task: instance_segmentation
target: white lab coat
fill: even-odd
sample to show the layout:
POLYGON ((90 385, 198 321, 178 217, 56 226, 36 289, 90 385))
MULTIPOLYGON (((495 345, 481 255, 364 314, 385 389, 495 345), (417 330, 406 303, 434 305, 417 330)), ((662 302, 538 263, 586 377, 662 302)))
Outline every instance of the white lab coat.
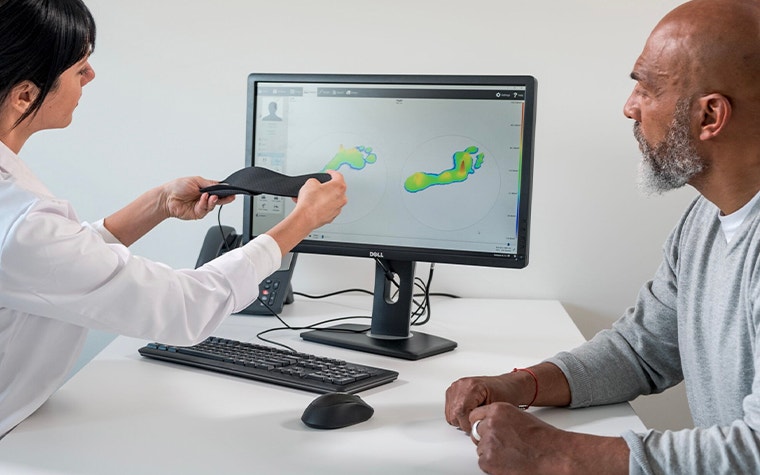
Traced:
POLYGON ((257 283, 279 267, 281 256, 278 244, 270 237, 263 234, 241 248, 227 253, 197 269, 174 270, 166 265, 135 256, 104 227, 102 221, 92 224, 80 223, 69 202, 54 197, 15 154, 0 141, 0 437, 40 407, 62 383, 79 355, 89 328, 175 344, 191 344, 206 338, 225 317, 248 306, 258 295, 257 283))

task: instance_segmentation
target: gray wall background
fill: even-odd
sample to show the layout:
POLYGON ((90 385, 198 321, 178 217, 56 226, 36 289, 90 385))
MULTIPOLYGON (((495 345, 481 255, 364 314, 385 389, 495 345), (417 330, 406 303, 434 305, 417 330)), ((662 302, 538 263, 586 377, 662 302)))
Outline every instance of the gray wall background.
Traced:
MULTIPOLYGON (((438 264, 432 290, 468 296, 560 300, 586 337, 607 326, 633 302, 640 285, 652 276, 660 260, 662 243, 695 190, 687 189, 656 197, 643 196, 635 186, 640 153, 621 109, 634 83, 628 76, 648 34, 660 18, 681 1, 663 0, 562 0, 442 2, 438 0, 216 0, 130 0, 85 0, 95 15, 99 31, 92 63, 98 77, 86 88, 72 125, 63 131, 46 131, 31 138, 21 155, 57 195, 71 200, 83 220, 95 220, 112 212, 147 189, 179 176, 197 174, 220 179, 244 165, 246 78, 251 71, 409 74, 532 74, 539 80, 535 157, 531 260, 529 267, 519 271, 438 264)), ((199 222, 166 222, 132 247, 135 253, 178 267, 193 267, 206 230, 216 222, 215 214, 199 222)), ((360 285, 370 289, 373 273, 371 260, 301 255, 293 284, 298 291, 320 293, 360 285)), ((661 395, 639 398, 633 405, 648 427, 677 429, 691 424, 682 389, 676 388, 661 395)), ((222 212, 222 222, 242 229, 241 198, 222 212)), ((113 335, 94 333, 82 361, 92 356, 113 335)))

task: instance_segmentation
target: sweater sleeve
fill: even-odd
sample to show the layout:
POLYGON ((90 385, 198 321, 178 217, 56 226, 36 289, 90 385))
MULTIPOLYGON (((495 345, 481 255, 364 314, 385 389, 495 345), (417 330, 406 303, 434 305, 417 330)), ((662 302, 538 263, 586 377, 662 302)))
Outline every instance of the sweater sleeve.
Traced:
POLYGON ((653 279, 640 289, 636 304, 608 330, 603 330, 588 342, 569 352, 563 352, 547 360, 560 368, 567 378, 572 394, 571 407, 581 407, 629 401, 640 395, 660 392, 680 382, 683 378, 678 347, 678 325, 675 307, 676 289, 673 269, 669 260, 665 259, 653 279))
POLYGON ((744 420, 739 420, 725 427, 720 426, 660 432, 651 430, 643 434, 637 434, 631 431, 624 433, 623 437, 628 445, 631 453, 629 460, 629 474, 634 475, 646 475, 679 473, 690 474, 742 474, 756 473, 760 462, 760 439, 757 432, 744 420))
MULTIPOLYGON (((747 348, 746 357, 737 361, 735 366, 722 362, 716 367, 712 364, 718 355, 698 355, 704 358, 701 365, 697 364, 696 378, 687 378, 687 389, 695 393, 707 378, 712 392, 700 396, 700 402, 691 407, 697 428, 661 432, 652 430, 639 434, 629 431, 622 435, 630 448, 629 469, 631 474, 709 473, 722 474, 757 473, 760 466, 760 374, 756 371, 760 364, 760 264, 757 235, 760 228, 753 232, 747 230, 741 238, 746 244, 737 246, 733 251, 741 265, 737 268, 734 263, 728 264, 736 276, 729 287, 737 287, 736 297, 725 313, 712 314, 717 318, 733 320, 714 327, 720 346, 715 349, 722 354, 736 354, 735 348, 747 348), (727 333, 727 327, 737 327, 736 333, 727 333), (747 301, 745 306, 738 305, 738 300, 747 301)), ((756 222, 749 222, 748 227, 756 227, 756 222)))
MULTIPOLYGON (((653 279, 642 288, 635 305, 609 330, 603 331, 585 344, 569 352, 561 353, 549 360, 560 367, 570 383, 573 407, 628 401, 640 395, 664 390, 682 380, 687 372, 687 392, 699 392, 699 406, 692 406, 692 415, 703 415, 701 426, 695 416, 696 428, 676 431, 650 431, 640 434, 629 431, 622 435, 630 449, 629 470, 631 474, 708 473, 713 474, 756 473, 760 462, 760 377, 755 370, 760 364, 760 315, 755 303, 760 293, 756 287, 760 276, 742 274, 730 262, 728 275, 718 274, 713 267, 707 273, 702 249, 707 249, 716 236, 708 234, 708 223, 715 233, 714 216, 709 223, 704 214, 687 212, 666 243, 663 261, 653 279), (685 312, 704 311, 707 319, 733 319, 726 325, 713 327, 720 345, 751 346, 751 352, 736 366, 714 366, 715 355, 688 355, 692 360, 682 361, 680 352, 678 308, 685 312), (724 290, 734 288, 729 275, 734 277, 740 289, 729 306, 716 312, 683 305, 703 299, 721 298, 727 294, 705 292, 712 287, 703 283, 716 280, 695 279, 694 272, 702 272, 714 279, 727 279, 724 290), (747 299, 749 311, 746 321, 737 304, 737 299, 747 299), (749 343, 738 341, 737 335, 748 336, 749 343), (736 329, 737 333, 726 333, 727 328, 736 329), (705 242, 694 244, 696 236, 705 242), (686 265, 692 272, 684 272, 686 265), (727 334, 733 337, 720 338, 727 334)), ((745 273, 754 266, 751 259, 739 259, 745 273)), ((695 335, 701 337, 705 327, 689 327, 695 335)), ((741 351, 723 352, 719 346, 716 351, 733 355, 741 351)))

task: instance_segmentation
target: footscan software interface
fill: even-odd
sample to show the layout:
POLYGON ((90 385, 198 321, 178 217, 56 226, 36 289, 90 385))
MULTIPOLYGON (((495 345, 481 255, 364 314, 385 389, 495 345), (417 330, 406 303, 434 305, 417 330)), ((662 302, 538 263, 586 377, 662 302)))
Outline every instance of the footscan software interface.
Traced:
MULTIPOLYGON (((524 148, 532 145, 533 110, 526 119, 526 91, 534 86, 532 77, 522 77, 513 84, 441 84, 396 80, 392 83, 310 81, 256 81, 254 94, 254 136, 249 138, 253 164, 293 176, 335 169, 344 175, 347 185, 348 203, 335 221, 314 231, 307 240, 407 248, 452 250, 508 257, 528 252, 517 248, 521 212, 528 214, 528 208, 521 208, 521 186, 530 187, 530 152, 524 148)), ((260 195, 252 202, 252 235, 262 234, 278 222, 295 206, 291 199, 260 195)))

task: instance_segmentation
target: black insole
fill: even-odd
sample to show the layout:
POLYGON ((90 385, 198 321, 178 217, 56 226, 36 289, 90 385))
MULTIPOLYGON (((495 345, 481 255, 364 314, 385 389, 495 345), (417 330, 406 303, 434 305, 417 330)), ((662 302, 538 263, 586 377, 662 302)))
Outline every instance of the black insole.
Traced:
POLYGON ((297 197, 300 189, 309 178, 314 178, 323 183, 329 181, 332 177, 327 173, 317 173, 295 176, 289 176, 261 167, 252 166, 244 168, 235 172, 218 184, 202 188, 200 191, 221 197, 238 194, 246 194, 250 195, 267 194, 279 196, 297 197))

